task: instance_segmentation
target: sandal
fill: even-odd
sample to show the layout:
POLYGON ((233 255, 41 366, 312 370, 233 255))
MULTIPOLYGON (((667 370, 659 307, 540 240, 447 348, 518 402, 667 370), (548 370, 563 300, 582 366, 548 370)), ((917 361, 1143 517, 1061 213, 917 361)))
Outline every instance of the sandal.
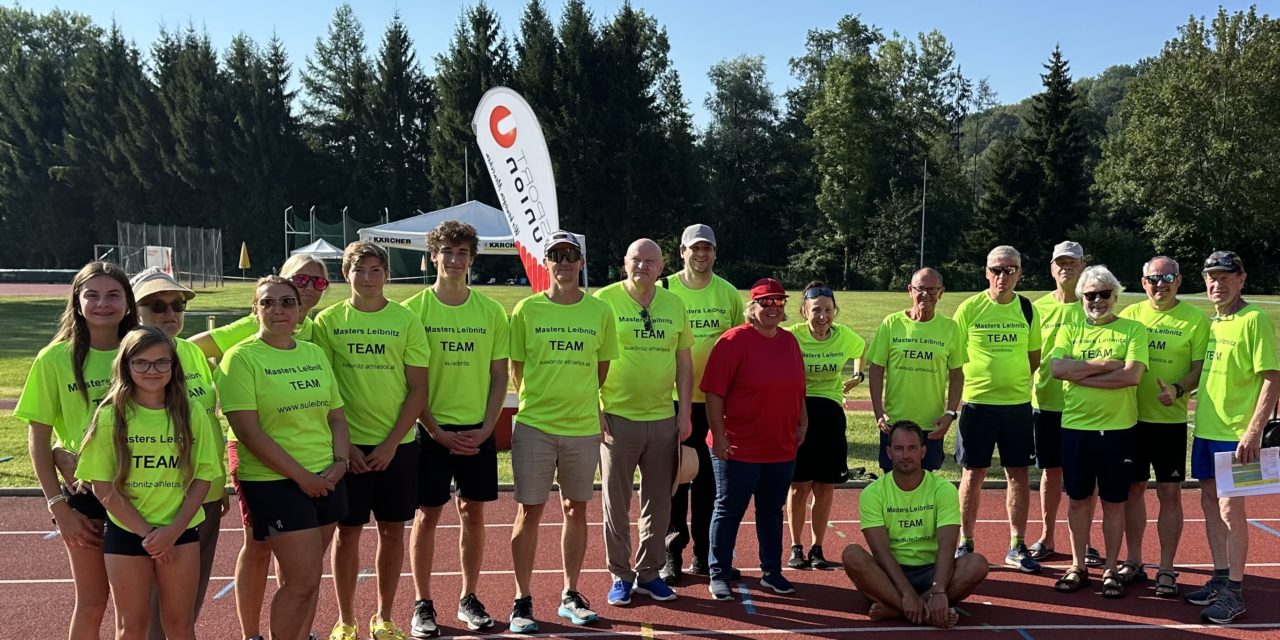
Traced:
POLYGON ((1123 597, 1125 589, 1125 584, 1117 571, 1113 570, 1104 572, 1102 583, 1102 594, 1104 598, 1113 599, 1117 599, 1123 597))
POLYGON ((1163 598, 1174 598, 1178 595, 1177 574, 1174 570, 1162 569, 1156 573, 1156 583, 1154 589, 1157 596, 1163 598))
POLYGON ((1029 557, 1034 560, 1039 561, 1045 560, 1054 554, 1055 552, 1053 548, 1045 545, 1043 542, 1036 542, 1028 547, 1029 557))
POLYGON ((1127 585, 1145 582, 1148 578, 1143 565, 1132 560, 1127 560, 1120 563, 1116 571, 1121 581, 1127 585))
POLYGON ((1086 567, 1100 567, 1105 564, 1105 560, 1097 549, 1090 546, 1086 548, 1085 561, 1086 567))
POLYGON ((1054 587, 1057 592, 1062 593, 1073 593, 1090 584, 1091 580, 1086 569, 1077 566, 1073 566, 1066 571, 1055 583, 1054 587))

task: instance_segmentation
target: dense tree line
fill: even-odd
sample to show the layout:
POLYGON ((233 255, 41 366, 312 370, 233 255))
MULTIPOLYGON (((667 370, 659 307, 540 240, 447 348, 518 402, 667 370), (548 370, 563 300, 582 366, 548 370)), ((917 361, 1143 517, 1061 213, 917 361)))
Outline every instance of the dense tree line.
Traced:
MULTIPOLYGON (((1017 104, 1001 104, 984 80, 964 75, 952 44, 937 30, 906 38, 851 16, 807 34, 804 53, 789 62, 797 86, 781 95, 769 85, 762 57, 724 59, 708 70, 713 89, 702 99, 710 121, 695 129, 663 26, 655 16, 625 3, 613 16, 595 16, 581 0, 567 0, 557 23, 540 0, 530 0, 517 25, 505 26, 485 3, 462 11, 447 50, 434 54, 434 72, 424 72, 407 25, 397 16, 385 27, 377 52, 366 51, 364 27, 346 4, 336 9, 328 29, 298 63, 276 38, 262 44, 240 34, 223 51, 193 27, 164 32, 147 50, 76 13, 0 7, 0 79, 0 266, 73 267, 89 257, 93 242, 110 242, 116 219, 223 228, 228 268, 247 239, 255 266, 278 263, 283 207, 316 205, 321 216, 332 221, 345 206, 357 220, 395 219, 472 199, 496 203, 468 123, 482 92, 497 84, 516 87, 538 112, 555 166, 562 225, 588 235, 590 267, 600 274, 617 261, 629 240, 647 234, 662 243, 674 265, 678 230, 694 220, 714 224, 722 242, 721 270, 740 285, 769 272, 796 284, 817 277, 849 288, 902 286, 920 260, 942 268, 952 289, 979 286, 982 271, 974 266, 995 243, 1010 243, 1024 251, 1028 265, 1045 264, 1050 245, 1069 236, 1084 243, 1093 260, 1132 274, 1152 252, 1168 252, 1188 264, 1214 248, 1235 247, 1251 266, 1251 282, 1274 290, 1280 274, 1267 252, 1280 242, 1280 178, 1272 169, 1280 161, 1280 25, 1252 11, 1188 20, 1155 58, 1110 68, 1095 77, 1072 79, 1067 51, 1047 51, 1042 92, 1017 104)), ((1028 286, 1047 285, 1047 275, 1032 267, 1028 286)))

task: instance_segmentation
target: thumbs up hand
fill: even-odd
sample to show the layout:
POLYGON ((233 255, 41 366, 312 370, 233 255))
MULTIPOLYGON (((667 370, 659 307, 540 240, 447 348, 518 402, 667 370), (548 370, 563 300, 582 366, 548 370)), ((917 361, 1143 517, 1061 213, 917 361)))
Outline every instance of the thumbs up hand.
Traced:
POLYGON ((1158 398, 1161 404, 1165 406, 1172 406, 1176 398, 1176 391, 1170 386, 1165 384, 1161 379, 1157 378, 1157 383, 1160 390, 1158 398))

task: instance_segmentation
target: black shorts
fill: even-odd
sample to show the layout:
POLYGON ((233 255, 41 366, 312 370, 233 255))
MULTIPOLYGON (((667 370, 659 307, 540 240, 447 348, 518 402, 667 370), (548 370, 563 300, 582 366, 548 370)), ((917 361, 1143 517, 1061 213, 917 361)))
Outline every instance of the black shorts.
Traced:
POLYGON ((316 498, 307 497, 294 481, 287 479, 259 481, 241 479, 240 486, 249 509, 254 540, 264 541, 273 536, 288 532, 305 530, 336 523, 347 514, 346 477, 328 495, 316 498))
POLYGON ((79 513, 92 520, 108 520, 105 508, 92 492, 90 489, 85 492, 80 494, 68 495, 67 502, 69 506, 79 513))
MULTIPOLYGON (((925 447, 921 466, 928 471, 935 471, 941 468, 944 462, 945 455, 943 439, 928 439, 929 432, 925 432, 925 447)), ((892 462, 888 455, 887 450, 890 445, 890 436, 876 428, 879 435, 879 464, 882 471, 888 473, 893 467, 892 462)))
POLYGON ((846 422, 844 410, 840 404, 828 398, 809 396, 804 399, 808 418, 808 429, 804 440, 797 449, 793 478, 793 482, 817 482, 827 484, 840 484, 848 480, 846 422))
POLYGON ((1133 481, 1135 463, 1137 456, 1137 430, 1133 428, 1103 431, 1063 428, 1062 433, 1063 486, 1071 500, 1087 500, 1096 492, 1104 502, 1121 503, 1127 500, 1130 485, 1133 481))
POLYGON ((1041 469, 1061 468, 1062 464, 1062 447, 1061 432, 1062 412, 1037 409, 1033 411, 1036 466, 1041 469))
MULTIPOLYGON (((103 553, 107 554, 146 557, 150 555, 143 546, 144 538, 118 526, 113 522, 108 520, 106 525, 103 542, 103 553)), ((185 530, 178 538, 173 545, 177 546, 198 542, 199 538, 195 527, 185 530)))
MULTIPOLYGON (((457 495, 469 501, 484 502, 496 501, 498 496, 498 473, 496 435, 492 433, 481 445, 477 454, 468 456, 455 455, 432 438, 427 432, 425 426, 417 424, 415 436, 421 451, 418 472, 418 484, 417 505, 431 508, 444 506, 451 498, 452 486, 456 484, 457 495)), ((440 425, 441 429, 450 432, 460 432, 482 428, 482 424, 468 425, 440 425)))
POLYGON ((931 564, 919 566, 911 566, 901 565, 901 568, 906 578, 918 594, 923 594, 928 591, 934 586, 936 565, 931 564))
MULTIPOLYGON (((361 473, 347 473, 344 477, 347 487, 347 515, 339 521, 341 526, 358 527, 368 524, 371 512, 377 522, 404 522, 413 519, 418 503, 417 484, 420 452, 417 442, 399 444, 389 465, 384 470, 361 473)), ((377 447, 369 445, 356 445, 366 456, 377 447)))
POLYGON ((959 430, 956 443, 956 460, 963 468, 990 468, 994 451, 999 447, 1000 462, 1003 467, 1018 468, 1031 466, 1035 461, 1034 429, 1030 402, 1013 405, 999 405, 964 403, 959 420, 959 430))
POLYGON ((1186 478, 1187 441, 1188 429, 1187 423, 1153 423, 1139 421, 1135 426, 1137 444, 1133 482, 1148 482, 1153 467, 1156 482, 1183 482, 1186 478))

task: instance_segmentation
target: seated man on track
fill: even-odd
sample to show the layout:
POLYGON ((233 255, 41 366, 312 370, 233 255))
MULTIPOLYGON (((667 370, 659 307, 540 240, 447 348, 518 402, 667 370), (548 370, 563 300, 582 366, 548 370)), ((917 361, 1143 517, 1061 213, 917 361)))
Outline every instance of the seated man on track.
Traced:
POLYGON ((888 452, 894 470, 864 488, 859 498, 861 528, 870 550, 851 543, 843 552, 843 565, 854 586, 873 602, 868 615, 875 621, 903 616, 913 624, 948 628, 957 625, 959 615, 953 605, 973 593, 988 574, 988 561, 979 553, 969 553, 957 558, 953 554, 959 536, 960 510, 958 491, 954 485, 933 473, 925 472, 921 465, 925 444, 925 435, 919 426, 909 421, 899 421, 891 425, 888 452))

